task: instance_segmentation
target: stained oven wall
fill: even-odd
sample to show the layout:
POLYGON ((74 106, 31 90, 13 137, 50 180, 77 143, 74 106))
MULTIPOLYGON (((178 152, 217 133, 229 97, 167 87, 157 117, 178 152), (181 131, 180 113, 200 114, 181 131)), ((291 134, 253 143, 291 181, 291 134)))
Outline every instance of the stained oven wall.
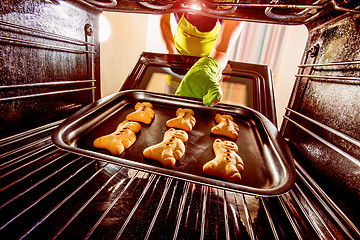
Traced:
POLYGON ((98 29, 98 23, 97 18, 99 13, 91 9, 87 9, 82 6, 64 1, 24 1, 20 4, 12 2, 2 2, 0 6, 0 70, 1 74, 0 101, 0 136, 3 137, 65 118, 78 109, 100 97, 99 78, 99 45, 97 39, 97 34, 94 29, 98 29))
POLYGON ((340 16, 324 18, 308 25, 309 31, 309 37, 300 67, 296 79, 293 92, 282 127, 283 136, 288 140, 289 145, 296 160, 316 181, 338 205, 344 207, 345 213, 349 215, 355 223, 359 224, 358 212, 354 211, 354 207, 360 200, 360 133, 359 129, 360 123, 360 67, 359 63, 360 55, 360 15, 344 14, 340 16))

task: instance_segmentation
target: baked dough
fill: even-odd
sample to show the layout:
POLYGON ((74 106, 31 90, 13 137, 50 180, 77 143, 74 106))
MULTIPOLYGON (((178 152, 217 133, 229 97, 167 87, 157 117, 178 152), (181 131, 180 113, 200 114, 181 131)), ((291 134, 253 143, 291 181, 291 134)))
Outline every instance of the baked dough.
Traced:
POLYGON ((214 134, 218 135, 222 135, 228 137, 232 139, 237 139, 237 138, 239 134, 239 128, 237 124, 233 122, 233 117, 229 115, 226 115, 216 114, 215 118, 215 122, 218 124, 212 128, 211 131, 214 134))
POLYGON ((133 112, 129 114, 126 116, 126 120, 140 122, 147 124, 151 123, 151 122, 155 115, 155 113, 153 109, 153 105, 151 103, 147 102, 141 102, 143 103, 138 102, 135 106, 135 112, 133 112))
POLYGON ((176 117, 167 121, 166 124, 169 127, 173 128, 177 128, 187 131, 185 132, 190 132, 194 126, 196 122, 196 120, 194 116, 194 111, 191 109, 187 109, 179 108, 176 112, 176 117))
POLYGON ((176 130, 173 128, 171 128, 165 132, 164 136, 163 141, 155 145, 146 148, 143 152, 144 157, 151 159, 157 160, 165 167, 169 168, 173 166, 176 162, 178 160, 182 157, 185 151, 185 147, 184 143, 188 140, 188 135, 185 131, 181 130, 176 130))
POLYGON ((141 129, 141 125, 137 122, 132 122, 126 120, 121 123, 117 127, 116 131, 108 135, 103 136, 96 139, 93 143, 94 147, 99 148, 101 148, 109 150, 113 155, 120 155, 123 151, 131 146, 136 140, 136 133, 140 131, 141 129))
POLYGON ((216 139, 213 144, 213 149, 216 157, 212 160, 206 163, 203 167, 203 172, 208 175, 217 176, 222 178, 230 182, 236 183, 240 182, 242 178, 241 174, 243 173, 244 169, 244 165, 243 161, 239 155, 237 154, 238 150, 237 146, 234 142, 230 141, 223 141, 219 139, 216 139))

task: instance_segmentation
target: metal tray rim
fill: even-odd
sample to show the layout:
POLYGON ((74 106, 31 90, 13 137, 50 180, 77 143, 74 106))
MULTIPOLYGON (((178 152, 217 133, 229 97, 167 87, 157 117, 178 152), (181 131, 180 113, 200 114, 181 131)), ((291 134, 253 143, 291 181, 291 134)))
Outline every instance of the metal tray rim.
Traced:
MULTIPOLYGON (((259 196, 275 196, 283 194, 290 190, 295 183, 296 176, 295 172, 295 168, 291 153, 286 144, 286 149, 281 149, 280 155, 286 155, 285 159, 289 159, 288 161, 283 163, 288 175, 287 181, 278 186, 270 188, 257 188, 253 187, 210 178, 207 178, 173 170, 136 162, 122 158, 118 156, 114 156, 72 146, 68 144, 64 141, 64 134, 69 127, 85 117, 90 115, 117 98, 125 94, 129 94, 133 93, 140 94, 149 95, 157 97, 174 98, 181 98, 181 100, 189 103, 203 105, 198 99, 185 98, 171 95, 155 93, 143 90, 126 90, 108 96, 86 106, 72 115, 58 126, 54 131, 52 135, 52 140, 56 146, 61 149, 69 151, 76 154, 119 165, 139 170, 164 176, 201 184, 235 192, 239 192, 259 196)), ((275 140, 273 134, 277 132, 277 130, 273 124, 259 112, 244 106, 236 106, 237 108, 241 108, 251 112, 261 121, 268 136, 275 148, 279 148, 277 141, 286 141, 277 136, 275 140)), ((224 110, 227 108, 231 109, 236 107, 228 104, 220 104, 213 108, 215 109, 224 110)))

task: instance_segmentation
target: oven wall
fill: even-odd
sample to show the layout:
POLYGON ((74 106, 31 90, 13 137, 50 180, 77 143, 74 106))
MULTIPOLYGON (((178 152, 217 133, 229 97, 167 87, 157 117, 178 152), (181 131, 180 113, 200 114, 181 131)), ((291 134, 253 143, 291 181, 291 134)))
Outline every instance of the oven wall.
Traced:
POLYGON ((4 137, 65 118, 82 107, 100 97, 99 52, 99 46, 97 38, 98 20, 99 12, 67 1, 47 1, 36 0, 32 1, 9 2, 0 6, 0 137, 4 137))
POLYGON ((359 224, 358 213, 354 212, 353 208, 360 200, 360 133, 359 129, 360 123, 360 105, 359 101, 360 91, 360 69, 359 65, 360 51, 360 14, 345 14, 338 17, 326 17, 308 25, 309 29, 309 37, 298 72, 292 95, 290 99, 288 109, 281 130, 289 145, 296 160, 315 180, 334 201, 345 209, 347 214, 359 224))

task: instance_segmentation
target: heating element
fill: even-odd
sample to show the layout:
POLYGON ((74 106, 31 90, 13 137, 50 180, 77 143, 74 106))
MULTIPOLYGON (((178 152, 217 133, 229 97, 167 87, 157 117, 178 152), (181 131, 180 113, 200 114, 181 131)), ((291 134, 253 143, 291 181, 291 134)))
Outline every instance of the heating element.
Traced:
MULTIPOLYGON (((355 207, 359 200, 359 113, 359 40, 359 15, 353 1, 341 5, 354 11, 337 11, 332 14, 323 14, 315 21, 305 22, 309 30, 309 40, 296 79, 296 83, 280 131, 288 143, 295 159, 297 178, 294 188, 283 195, 270 197, 255 196, 227 191, 135 170, 69 153, 55 147, 51 140, 52 131, 66 118, 84 106, 99 98, 99 44, 93 38, 92 31, 97 29, 96 20, 100 10, 78 1, 27 1, 20 4, 1 4, 0 40, 1 54, 0 121, 1 125, 0 156, 0 239, 224 239, 360 239, 360 219, 355 207)), ((135 5, 135 1, 105 1, 126 5, 135 5)), ((138 4, 136 8, 123 10, 141 13, 144 6, 138 4)), ((335 1, 323 1, 322 6, 340 5, 335 1)))
POLYGON ((246 0, 228 1, 204 0, 199 1, 187 0, 165 0, 161 1, 145 0, 134 0, 130 1, 112 0, 76 0, 90 7, 103 11, 139 13, 154 14, 159 14, 170 13, 176 11, 187 11, 208 16, 212 16, 216 18, 242 20, 266 23, 285 24, 293 25, 310 23, 334 10, 340 14, 345 13, 360 13, 360 11, 357 7, 356 1, 316 0, 303 0, 299 1, 283 0, 260 0, 250 1, 246 0))

